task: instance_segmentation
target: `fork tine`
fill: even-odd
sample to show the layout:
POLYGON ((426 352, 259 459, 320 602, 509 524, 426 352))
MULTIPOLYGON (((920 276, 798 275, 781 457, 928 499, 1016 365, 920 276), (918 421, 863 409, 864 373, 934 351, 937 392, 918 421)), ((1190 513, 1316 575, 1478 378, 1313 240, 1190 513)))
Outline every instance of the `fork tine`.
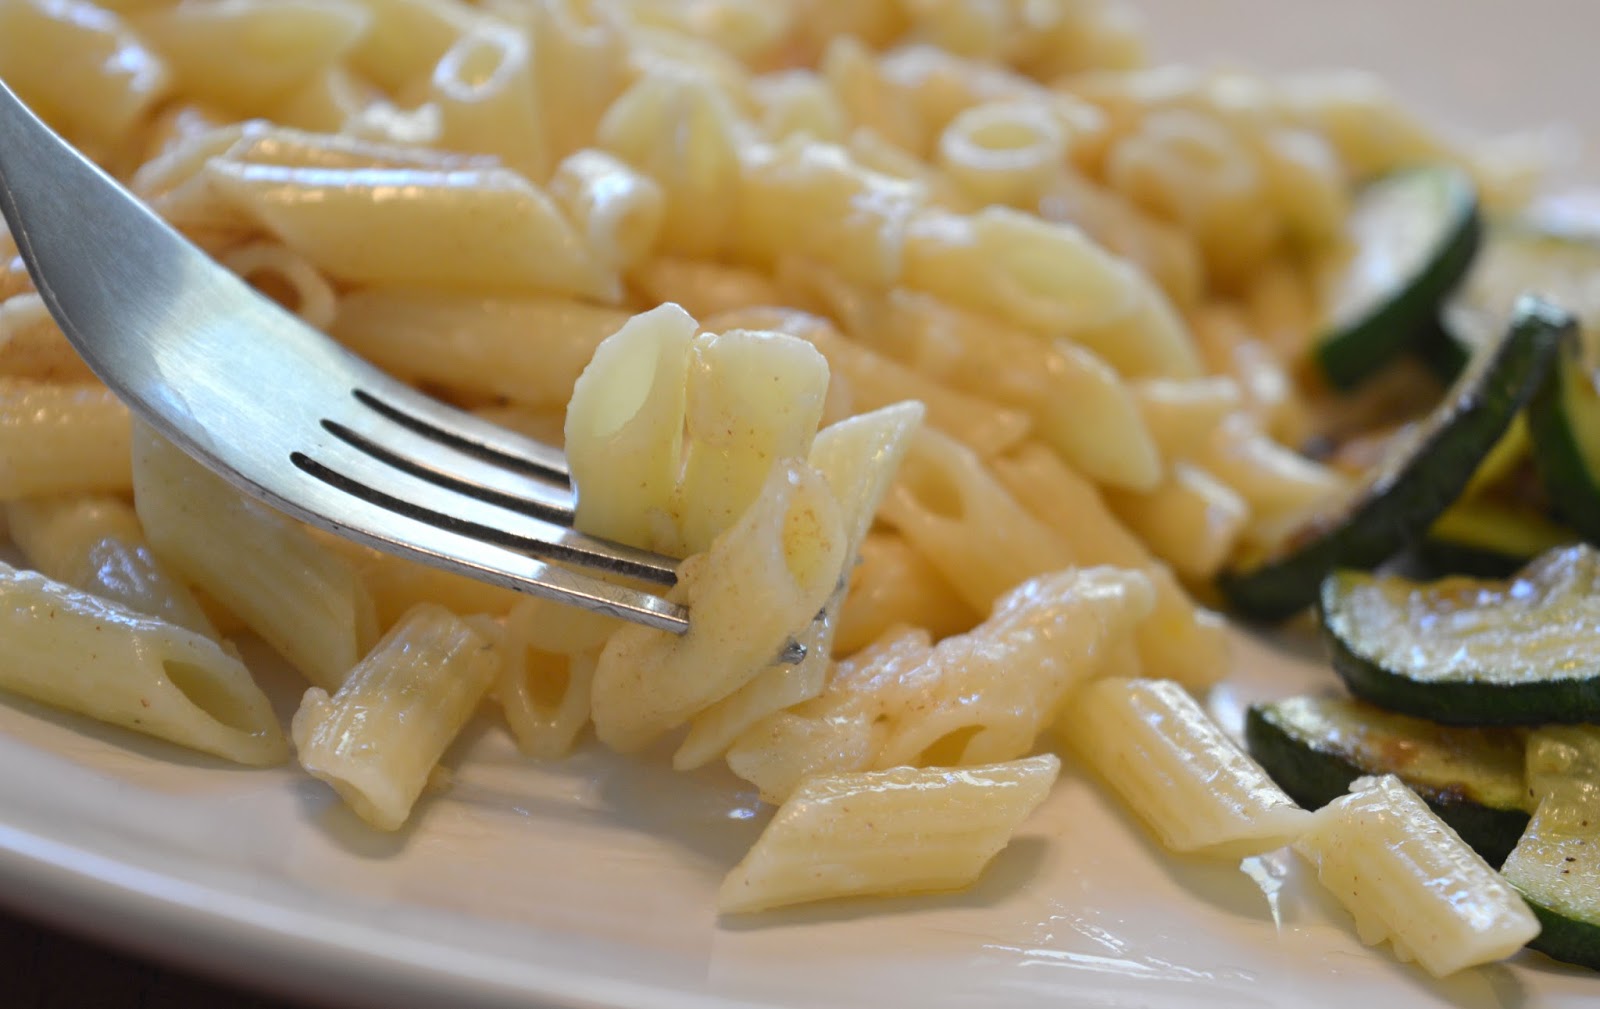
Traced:
POLYGON ((548 445, 528 438, 421 394, 403 384, 390 379, 380 388, 354 390, 354 397, 369 409, 435 442, 509 469, 570 486, 570 471, 564 453, 548 445))
POLYGON ((548 560, 590 568, 612 574, 669 585, 676 582, 676 561, 643 550, 591 538, 541 514, 523 494, 542 485, 460 454, 450 460, 452 471, 405 455, 404 429, 391 424, 388 432, 373 432, 379 440, 364 437, 337 421, 323 419, 323 428, 336 439, 294 453, 290 459, 304 472, 363 500, 384 502, 389 509, 436 526, 548 560), (386 443, 398 434, 403 446, 397 449, 386 443))

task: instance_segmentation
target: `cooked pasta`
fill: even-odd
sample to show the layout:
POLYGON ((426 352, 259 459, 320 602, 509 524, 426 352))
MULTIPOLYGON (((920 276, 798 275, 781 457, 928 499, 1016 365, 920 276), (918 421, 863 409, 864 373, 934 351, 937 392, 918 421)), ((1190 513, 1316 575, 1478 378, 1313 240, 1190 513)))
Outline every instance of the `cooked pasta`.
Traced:
MULTIPOLYGON (((1034 755, 1053 727, 1176 848, 1230 851, 1284 841, 1305 825, 1205 717, 1197 697, 1232 666, 1224 625, 1188 593, 1249 546, 1346 487, 1343 476, 1298 454, 1311 416, 1298 370, 1323 318, 1316 275, 1341 242, 1357 182, 1424 158, 1467 166, 1495 199, 1515 173, 1470 158, 1360 75, 1291 78, 1146 66, 1136 21, 1114 0, 637 0, 0 0, 0 79, 217 261, 350 350, 426 392, 565 449, 579 531, 671 555, 690 627, 682 637, 521 597, 315 533, 249 499, 143 427, 80 362, 0 230, 0 502, 15 548, 39 574, 0 569, 0 687, 251 764, 283 758, 282 732, 224 635, 253 632, 311 683, 291 728, 299 763, 380 830, 404 826, 444 751, 481 709, 504 722, 524 757, 549 761, 594 744, 691 769, 720 760, 780 809, 718 896, 728 914, 821 898, 965 886, 1006 843, 1056 779, 1057 759, 1034 755), (87 648, 96 621, 113 645, 87 648)), ((1329 814, 1302 847, 1336 878, 1344 820, 1329 814)))

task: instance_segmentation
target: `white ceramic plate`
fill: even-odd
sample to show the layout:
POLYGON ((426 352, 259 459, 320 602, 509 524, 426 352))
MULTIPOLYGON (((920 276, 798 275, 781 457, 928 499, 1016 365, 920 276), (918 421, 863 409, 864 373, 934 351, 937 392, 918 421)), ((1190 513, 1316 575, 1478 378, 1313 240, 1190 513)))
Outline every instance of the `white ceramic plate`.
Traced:
MULTIPOLYGON (((239 771, 26 703, 0 704, 0 899, 21 909, 160 958, 347 1006, 761 1007, 1004 1004, 1018 1006, 1545 1006, 1594 1004, 1600 978, 1532 956, 1439 982, 1355 941, 1345 920, 1285 858, 1264 861, 1259 885, 1235 868, 1164 857, 1093 786, 1071 774, 972 893, 923 899, 844 903, 724 923, 710 911, 716 882, 758 833, 763 819, 751 794, 727 776, 677 777, 658 764, 618 760, 591 750, 553 768, 528 768, 496 729, 480 730, 450 757, 460 772, 455 789, 422 805, 414 828, 390 839, 364 830, 319 785, 289 771, 239 771)), ((1384 71, 1423 107, 1465 123, 1496 129, 1562 123, 1600 133, 1590 99, 1600 7, 1586 0, 1393 0, 1329 3, 1312 0, 1148 1, 1161 51, 1192 58, 1229 57, 1270 68, 1353 65, 1384 71)), ((1291 693, 1328 678, 1322 668, 1243 641, 1240 673, 1221 707, 1261 693, 1291 693)))

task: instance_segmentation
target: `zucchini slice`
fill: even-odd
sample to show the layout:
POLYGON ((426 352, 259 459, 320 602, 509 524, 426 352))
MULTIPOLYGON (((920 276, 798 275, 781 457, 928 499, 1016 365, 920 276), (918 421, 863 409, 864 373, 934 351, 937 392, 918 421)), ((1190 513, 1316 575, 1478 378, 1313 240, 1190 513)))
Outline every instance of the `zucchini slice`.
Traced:
POLYGON ((1600 638, 1593 630, 1600 622, 1600 552, 1581 544, 1548 553, 1505 582, 1456 577, 1425 584, 1398 576, 1342 571, 1327 579, 1321 593, 1321 622, 1335 668, 1353 693, 1381 707, 1447 724, 1480 726, 1600 721, 1600 638))
POLYGON ((1332 510, 1315 514, 1274 544, 1243 557, 1219 578, 1219 588, 1240 614, 1262 620, 1282 620, 1315 601, 1323 578, 1337 567, 1371 568, 1420 540, 1435 520, 1455 501, 1545 375, 1559 343, 1572 337, 1573 323, 1569 316, 1532 298, 1521 302, 1508 331, 1499 342, 1485 348, 1451 388, 1442 404, 1387 449, 1382 459, 1332 510))
POLYGON ((1504 876, 1519 890, 1541 923, 1541 932, 1528 946, 1562 961, 1600 970, 1600 793, 1600 730, 1592 726, 1562 726, 1536 731, 1529 739, 1527 754, 1529 785, 1541 801, 1530 825, 1502 867, 1504 876))
POLYGON ((1451 349, 1430 348, 1461 368, 1476 350, 1492 342, 1503 329, 1519 298, 1531 292, 1565 308, 1585 324, 1600 322, 1600 239, 1561 232, 1522 221, 1497 222, 1488 228, 1478 256, 1457 294, 1442 307, 1438 326, 1451 349))
POLYGON ((1418 551, 1425 568, 1437 576, 1464 575, 1485 578, 1507 578, 1534 558, 1551 550, 1575 543, 1579 537, 1572 531, 1527 508, 1481 498, 1461 501, 1451 507, 1434 522, 1418 551))
POLYGON ((1366 187, 1358 196, 1347 225, 1350 252, 1322 278, 1323 303, 1329 306, 1327 321, 1315 352, 1323 373, 1335 388, 1349 389, 1414 344, 1428 331, 1444 300, 1466 274, 1479 244, 1480 227, 1476 189, 1465 173, 1451 166, 1411 169, 1382 178, 1366 187))
MULTIPOLYGON (((1530 401, 1527 414, 1533 445, 1533 455, 1541 480, 1556 512, 1586 540, 1600 544, 1600 393, 1595 386, 1595 373, 1590 366, 1592 355, 1576 340, 1561 349, 1555 364, 1530 401)), ((1600 286, 1600 268, 1596 269, 1595 282, 1600 286)))
POLYGON ((1357 777, 1393 774, 1414 791, 1488 863, 1498 867, 1512 850, 1529 822, 1523 767, 1524 742, 1514 730, 1451 727, 1386 711, 1354 699, 1304 696, 1249 708, 1245 729, 1249 751, 1285 792, 1304 808, 1316 810, 1344 794, 1357 777))

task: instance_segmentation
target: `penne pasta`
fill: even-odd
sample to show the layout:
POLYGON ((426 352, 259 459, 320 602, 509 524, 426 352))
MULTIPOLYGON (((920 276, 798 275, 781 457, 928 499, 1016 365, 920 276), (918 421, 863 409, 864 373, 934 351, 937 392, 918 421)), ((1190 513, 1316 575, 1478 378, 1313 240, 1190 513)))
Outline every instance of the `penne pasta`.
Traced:
POLYGON ((0 688, 46 703, 234 761, 254 765, 279 764, 287 755, 287 746, 267 700, 256 687, 244 665, 209 638, 57 583, 35 572, 18 571, 0 563, 0 688))
POLYGON ((499 660, 491 641, 473 627, 438 607, 423 605, 409 612, 355 668, 332 696, 319 686, 309 689, 293 719, 292 732, 299 762, 313 776, 328 783, 357 815, 377 829, 395 830, 404 824, 440 757, 468 721, 494 680, 499 660))

